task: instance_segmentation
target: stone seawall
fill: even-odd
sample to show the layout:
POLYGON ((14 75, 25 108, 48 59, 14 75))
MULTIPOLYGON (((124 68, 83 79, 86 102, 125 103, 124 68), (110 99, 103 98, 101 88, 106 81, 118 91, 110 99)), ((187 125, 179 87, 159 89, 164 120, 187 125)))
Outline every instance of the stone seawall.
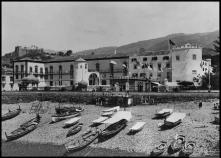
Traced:
MULTIPOLYGON (((60 102, 69 102, 82 103, 86 103, 95 104, 95 99, 100 96, 103 96, 108 97, 112 95, 125 95, 125 93, 121 92, 108 93, 106 92, 75 92, 57 92, 59 91, 54 92, 48 91, 50 92, 25 92, 21 91, 23 92, 2 92, 2 103, 7 104, 12 104, 20 102, 31 102, 37 100, 43 101, 60 102)), ((219 98, 219 93, 193 93, 195 92, 187 93, 142 93, 132 92, 129 94, 133 97, 135 104, 141 104, 142 97, 143 98, 149 98, 153 99, 155 103, 161 103, 176 102, 197 101, 203 101, 207 99, 212 99, 219 98)))

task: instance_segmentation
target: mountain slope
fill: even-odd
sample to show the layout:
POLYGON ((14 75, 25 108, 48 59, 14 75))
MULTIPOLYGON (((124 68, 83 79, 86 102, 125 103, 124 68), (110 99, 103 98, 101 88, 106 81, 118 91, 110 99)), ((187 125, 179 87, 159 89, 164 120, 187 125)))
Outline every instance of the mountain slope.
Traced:
POLYGON ((213 48, 213 41, 216 40, 219 35, 219 31, 215 31, 213 32, 202 33, 188 34, 180 33, 168 35, 168 36, 148 40, 140 41, 133 43, 132 43, 118 47, 106 47, 82 51, 75 53, 75 55, 80 55, 84 56, 93 52, 97 55, 100 54, 110 53, 114 53, 115 48, 116 49, 118 54, 124 54, 131 55, 137 52, 139 52, 140 48, 144 48, 145 50, 150 51, 167 50, 168 48, 168 39, 169 39, 175 42, 178 46, 182 45, 186 43, 196 44, 201 46, 206 49, 203 51, 203 55, 217 54, 216 52, 211 51, 211 48, 213 48))

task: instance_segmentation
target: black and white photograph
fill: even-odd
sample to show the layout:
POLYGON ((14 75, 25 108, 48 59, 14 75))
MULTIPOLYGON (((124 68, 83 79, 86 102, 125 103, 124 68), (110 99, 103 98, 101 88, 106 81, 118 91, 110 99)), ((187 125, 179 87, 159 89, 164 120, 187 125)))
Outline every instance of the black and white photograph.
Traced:
POLYGON ((53 1, 49 2, 37 1, 2 1, 1 6, 1 37, 2 41, 1 58, 1 156, 6 157, 117 157, 189 157, 204 158, 211 157, 216 158, 220 157, 220 63, 220 35, 219 31, 220 7, 219 1, 180 2, 176 1, 150 1, 128 1, 122 2, 106 1, 53 1))

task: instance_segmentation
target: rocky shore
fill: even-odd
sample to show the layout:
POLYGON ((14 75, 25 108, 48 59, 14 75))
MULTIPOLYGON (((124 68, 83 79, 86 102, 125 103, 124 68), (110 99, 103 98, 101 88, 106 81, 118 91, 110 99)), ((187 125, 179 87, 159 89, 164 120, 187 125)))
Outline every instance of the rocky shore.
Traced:
MULTIPOLYGON (((129 122, 127 127, 113 137, 103 142, 94 143, 90 145, 91 147, 100 148, 125 150, 129 152, 141 152, 149 155, 154 146, 158 144, 162 140, 166 141, 170 143, 175 135, 176 134, 181 134, 185 135, 187 140, 192 140, 196 142, 196 148, 194 152, 191 156, 201 156, 212 155, 219 147, 219 125, 213 125, 214 117, 218 115, 217 111, 212 110, 213 107, 212 100, 207 100, 199 110, 198 102, 185 102, 163 103, 155 105, 138 105, 125 109, 132 112, 132 120, 129 122), (186 113, 186 116, 180 125, 171 129, 161 131, 157 124, 164 122, 162 119, 152 119, 157 111, 161 110, 163 108, 173 108, 174 111, 186 113), (128 135, 129 128, 137 121, 145 121, 146 123, 142 131, 139 132, 134 135, 128 135)), ((14 141, 18 142, 50 144, 61 145, 73 139, 81 134, 88 128, 92 121, 100 117, 101 111, 109 108, 100 106, 79 104, 75 106, 83 106, 85 110, 82 113, 80 122, 84 124, 82 131, 72 137, 66 138, 67 129, 63 129, 62 127, 65 121, 58 122, 54 124, 49 124, 51 121, 51 116, 55 111, 55 107, 59 103, 46 102, 41 102, 46 113, 41 114, 42 118, 38 128, 32 132, 14 141)), ((6 140, 4 132, 8 133, 14 130, 20 125, 31 118, 35 117, 35 114, 30 114, 30 109, 33 102, 28 103, 20 103, 22 111, 20 115, 12 119, 2 122, 2 141, 6 140)), ((17 108, 18 104, 2 104, 2 114, 6 113, 10 109, 12 110, 17 108)), ((172 155, 177 156, 178 152, 172 155)), ((168 155, 166 151, 163 155, 168 155)))

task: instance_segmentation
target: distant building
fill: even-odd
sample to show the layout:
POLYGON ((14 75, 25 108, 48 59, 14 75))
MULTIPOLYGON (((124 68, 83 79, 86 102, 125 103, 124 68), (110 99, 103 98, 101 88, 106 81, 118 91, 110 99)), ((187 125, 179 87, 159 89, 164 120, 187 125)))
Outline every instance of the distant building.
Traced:
POLYGON ((32 45, 31 47, 28 47, 16 46, 15 49, 14 53, 15 51, 15 56, 18 57, 24 56, 24 55, 35 52, 36 53, 42 53, 43 52, 43 48, 39 48, 36 46, 32 45))

